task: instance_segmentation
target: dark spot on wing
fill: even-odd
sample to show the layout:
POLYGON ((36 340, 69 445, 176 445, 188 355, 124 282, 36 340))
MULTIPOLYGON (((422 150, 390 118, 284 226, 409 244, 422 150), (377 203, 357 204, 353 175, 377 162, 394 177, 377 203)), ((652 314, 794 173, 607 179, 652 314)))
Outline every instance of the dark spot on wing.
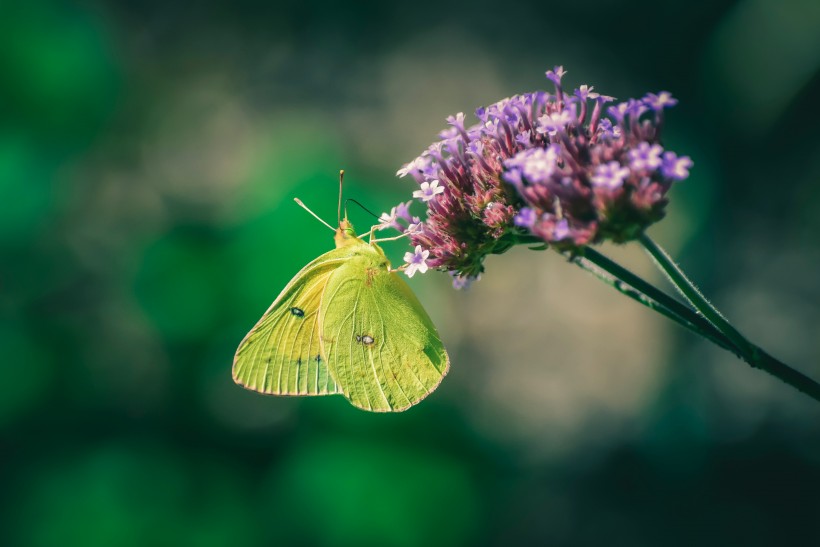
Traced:
POLYGON ((320 363, 322 360, 321 355, 316 354, 315 359, 316 363, 320 363))
POLYGON ((300 318, 304 316, 304 311, 301 309, 297 307, 291 307, 290 310, 293 315, 300 318))
POLYGON ((363 335, 356 335, 356 341, 362 343, 366 345, 372 345, 374 342, 374 338, 369 335, 365 334, 363 335))

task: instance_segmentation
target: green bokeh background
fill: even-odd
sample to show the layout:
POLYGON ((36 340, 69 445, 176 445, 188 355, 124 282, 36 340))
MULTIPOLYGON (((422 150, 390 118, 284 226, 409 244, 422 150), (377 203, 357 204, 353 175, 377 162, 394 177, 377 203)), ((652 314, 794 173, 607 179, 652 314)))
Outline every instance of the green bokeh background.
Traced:
MULTIPOLYGON (((820 4, 813 0, 521 2, 467 4, 364 2, 78 2, 5 0, 0 6, 0 546, 497 545, 808 545, 820 543, 820 406, 636 305, 548 253, 514 252, 488 260, 485 278, 468 292, 456 293, 443 273, 416 277, 411 283, 433 316, 451 353, 452 371, 432 397, 404 414, 389 416, 361 413, 339 397, 298 400, 264 397, 235 387, 229 375, 234 348, 290 277, 306 262, 332 246, 330 233, 291 202, 296 195, 332 222, 338 169, 348 170, 346 194, 381 212, 409 196, 413 186, 393 173, 432 142, 447 116, 545 85, 543 70, 563 63, 571 86, 587 83, 619 99, 668 88, 681 100, 667 120, 666 143, 696 161, 691 178, 673 189, 668 218, 652 230, 742 331, 776 355, 820 378, 820 102, 820 4)), ((607 249, 648 277, 652 269, 639 251, 607 249)), ((356 208, 351 219, 362 228, 371 220, 356 208)), ((399 242, 387 250, 396 261, 406 249, 399 242)))

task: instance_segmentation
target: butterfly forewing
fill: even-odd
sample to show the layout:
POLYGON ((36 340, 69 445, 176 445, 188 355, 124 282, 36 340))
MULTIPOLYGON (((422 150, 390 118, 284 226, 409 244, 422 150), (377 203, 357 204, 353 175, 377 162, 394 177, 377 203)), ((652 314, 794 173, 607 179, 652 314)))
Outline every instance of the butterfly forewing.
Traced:
POLYGON ((262 393, 280 395, 320 395, 340 393, 321 352, 318 318, 321 296, 330 277, 338 267, 344 263, 347 253, 340 249, 334 249, 311 262, 300 271, 286 287, 259 321, 240 343, 234 359, 233 376, 236 382, 245 387, 262 393))
POLYGON ((383 253, 363 243, 359 254, 348 259, 329 276, 320 307, 320 325, 323 353, 328 359, 328 366, 340 390, 355 406, 372 411, 401 411, 419 402, 437 387, 448 370, 449 362, 445 349, 431 320, 406 283, 394 273, 389 273, 383 253))

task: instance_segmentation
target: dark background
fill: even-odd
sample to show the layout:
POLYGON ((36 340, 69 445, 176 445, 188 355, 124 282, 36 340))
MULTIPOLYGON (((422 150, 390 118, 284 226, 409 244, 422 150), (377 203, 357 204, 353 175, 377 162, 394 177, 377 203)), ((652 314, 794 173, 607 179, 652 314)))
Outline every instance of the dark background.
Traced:
MULTIPOLYGON (((379 212, 410 196, 412 183, 393 174, 434 140, 446 116, 547 85, 542 73, 558 63, 567 67, 569 88, 585 83, 621 99, 667 88, 681 101, 667 118, 666 145, 695 159, 691 178, 672 189, 668 218, 650 230, 744 333, 774 354, 815 378, 820 377, 820 102, 820 3, 813 0, 512 2, 225 2, 80 2, 4 0, 0 16, 0 544, 41 546, 328 545, 807 545, 820 543, 820 405, 641 307, 551 254, 518 250, 489 260, 483 280, 467 292, 454 292, 445 274, 429 273, 410 282, 438 325, 451 355, 452 370, 436 393, 403 415, 373 415, 356 410, 340 397, 281 399, 245 392, 230 381, 231 359, 238 342, 300 266, 332 246, 331 234, 291 202, 297 196, 333 223, 338 169, 348 170, 346 193, 379 212)), ((645 255, 630 247, 605 250, 661 285, 645 255)), ((362 230, 372 219, 354 208, 351 218, 362 230)), ((406 245, 397 241, 387 249, 398 262, 406 245)))

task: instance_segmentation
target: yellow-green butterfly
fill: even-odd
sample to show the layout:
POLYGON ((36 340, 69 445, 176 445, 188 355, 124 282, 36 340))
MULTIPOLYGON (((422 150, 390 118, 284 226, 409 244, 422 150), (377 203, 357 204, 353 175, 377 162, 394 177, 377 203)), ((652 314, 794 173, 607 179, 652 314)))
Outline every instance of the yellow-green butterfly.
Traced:
POLYGON ((382 249, 372 240, 368 243, 357 237, 345 215, 335 232, 336 248, 323 254, 309 263, 297 273, 239 345, 233 362, 233 378, 240 386, 266 394, 296 396, 342 394, 355 406, 365 410, 379 412, 402 411, 419 402, 437 387, 449 369, 449 359, 438 333, 430 318, 407 284, 393 270, 382 249))

